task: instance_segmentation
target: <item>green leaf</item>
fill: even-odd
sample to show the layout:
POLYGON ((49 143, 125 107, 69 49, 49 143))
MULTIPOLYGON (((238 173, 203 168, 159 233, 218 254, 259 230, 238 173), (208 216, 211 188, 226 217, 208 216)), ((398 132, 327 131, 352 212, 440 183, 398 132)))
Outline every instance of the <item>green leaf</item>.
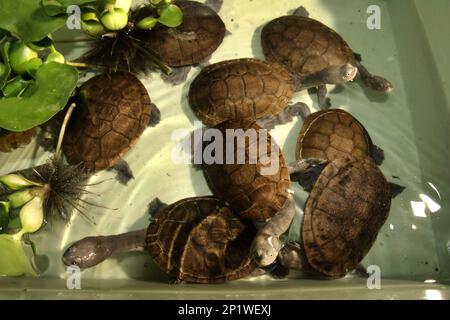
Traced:
POLYGON ((161 9, 160 13, 160 17, 158 19, 159 22, 164 25, 170 27, 176 27, 178 26, 182 23, 183 19, 183 14, 181 10, 178 6, 171 4, 161 9))
POLYGON ((80 6, 86 4, 95 2, 97 0, 41 0, 41 4, 43 9, 46 13, 47 15, 52 16, 65 15, 67 7, 71 5, 75 5, 80 6))
POLYGON ((0 260, 0 276, 20 276, 24 275, 37 276, 36 270, 35 272, 30 261, 26 254, 25 249, 20 238, 7 234, 0 234, 0 250, 2 257, 0 260))
POLYGON ((59 1, 55 0, 42 0, 42 5, 43 9, 47 15, 52 16, 56 16, 61 15, 66 13, 66 7, 62 5, 59 1))
POLYGON ((158 22, 158 19, 153 17, 146 17, 139 21, 136 25, 137 28, 145 30, 149 30, 153 28, 158 22))
POLYGON ((12 33, 12 34, 26 43, 40 40, 65 25, 67 17, 65 16, 52 17, 46 14, 39 0, 1 0, 0 21, 0 28, 4 29, 12 33))
POLYGON ((78 79, 78 73, 76 69, 70 66, 53 62, 49 62, 41 66, 37 71, 35 77, 35 83, 27 88, 21 97, 9 98, 4 98, 0 99, 0 127, 10 131, 25 131, 44 123, 65 107, 69 98, 76 86, 78 79))
POLYGON ((11 44, 11 42, 7 41, 2 44, 1 49, 1 55, 5 68, 4 72, 0 77, 0 90, 2 90, 5 86, 8 80, 11 73, 11 67, 9 61, 9 51, 11 44))

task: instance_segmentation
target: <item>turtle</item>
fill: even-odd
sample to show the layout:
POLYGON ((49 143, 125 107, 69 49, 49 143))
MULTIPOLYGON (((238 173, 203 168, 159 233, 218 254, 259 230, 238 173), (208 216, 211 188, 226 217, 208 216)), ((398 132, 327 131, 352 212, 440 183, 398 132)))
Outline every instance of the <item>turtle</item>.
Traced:
POLYGON ((341 109, 330 109, 328 110, 321 110, 308 115, 304 115, 305 120, 297 140, 296 155, 297 160, 312 158, 318 158, 331 161, 349 155, 355 158, 360 159, 369 156, 373 158, 377 165, 380 165, 384 159, 384 153, 382 149, 372 143, 372 140, 368 132, 360 122, 348 112, 341 109))
POLYGON ((0 128, 0 152, 6 152, 4 153, 10 152, 18 148, 29 144, 36 133, 36 129, 34 128, 21 132, 16 132, 8 131, 0 128))
POLYGON ((212 127, 227 120, 240 119, 258 121, 265 127, 265 123, 277 123, 273 119, 278 116, 281 123, 285 122, 280 115, 289 113, 294 114, 298 108, 302 108, 305 104, 299 103, 286 108, 294 93, 295 85, 294 80, 288 71, 279 64, 252 58, 244 58, 224 61, 206 66, 192 82, 189 91, 189 104, 198 118, 206 125, 212 127))
POLYGON ((131 251, 148 251, 155 262, 164 272, 174 277, 176 283, 184 282, 199 283, 221 283, 227 281, 236 280, 251 274, 257 265, 250 255, 251 244, 256 232, 255 228, 238 217, 222 200, 209 196, 183 199, 167 206, 157 198, 151 202, 149 211, 153 214, 148 228, 119 235, 94 237, 87 237, 71 245, 64 254, 62 260, 65 265, 76 265, 81 268, 90 268, 100 263, 115 253, 131 251))
MULTIPOLYGON (((295 204, 290 189, 291 185, 289 171, 283 155, 278 146, 269 133, 253 121, 245 120, 228 120, 212 128, 210 132, 217 133, 226 139, 223 145, 218 146, 214 143, 205 143, 203 150, 203 161, 202 168, 207 182, 213 194, 217 197, 227 202, 236 213, 243 218, 251 220, 259 230, 253 245, 252 253, 260 266, 265 267, 270 265, 274 262, 281 247, 280 238, 289 227, 295 213, 295 204), (222 155, 223 159, 218 158, 210 159, 206 158, 213 151, 218 155, 222 155)), ((206 131, 205 136, 209 133, 206 131)))
POLYGON ((123 157, 137 141, 140 136, 148 125, 154 126, 159 122, 160 113, 157 107, 152 103, 145 87, 132 73, 120 72, 98 75, 88 80, 79 88, 75 99, 76 107, 68 124, 62 147, 64 153, 69 164, 77 164, 81 163, 85 170, 90 173, 113 167, 119 163, 123 157))
MULTIPOLYGON (((181 25, 175 28, 170 28, 160 25, 149 31, 142 31, 139 38, 143 40, 145 44, 145 48, 153 52, 162 62, 175 69, 171 75, 162 75, 164 80, 169 82, 174 85, 184 82, 191 67, 190 66, 204 63, 221 44, 226 34, 226 28, 224 23, 217 13, 220 10, 221 4, 214 4, 215 1, 209 1, 205 4, 194 1, 183 1, 174 2, 183 11, 183 21, 181 25)), ((140 10, 147 10, 145 7, 140 10)))
POLYGON ((358 75, 367 87, 375 91, 388 92, 393 89, 393 85, 387 80, 379 76, 372 75, 361 63, 361 57, 353 51, 347 43, 337 32, 320 22, 311 18, 304 8, 300 7, 293 15, 282 16, 271 21, 264 26, 261 33, 261 42, 264 54, 267 60, 282 64, 291 72, 299 78, 299 82, 315 83, 314 87, 318 87, 319 108, 325 109, 329 107, 329 102, 326 97, 327 91, 325 84, 344 84, 332 82, 319 83, 315 75, 322 73, 331 68, 338 66, 353 66, 354 70, 344 82, 351 81, 358 75))
POLYGON ((392 197, 390 187, 383 174, 371 158, 367 157, 358 159, 348 156, 330 161, 312 158, 301 160, 297 163, 297 170, 302 171, 309 171, 313 173, 308 181, 303 181, 304 188, 311 192, 305 206, 300 242, 290 242, 280 251, 279 258, 280 263, 285 267, 299 269, 326 278, 337 278, 342 277, 355 268, 369 251, 376 239, 379 231, 385 222, 389 214, 392 197))

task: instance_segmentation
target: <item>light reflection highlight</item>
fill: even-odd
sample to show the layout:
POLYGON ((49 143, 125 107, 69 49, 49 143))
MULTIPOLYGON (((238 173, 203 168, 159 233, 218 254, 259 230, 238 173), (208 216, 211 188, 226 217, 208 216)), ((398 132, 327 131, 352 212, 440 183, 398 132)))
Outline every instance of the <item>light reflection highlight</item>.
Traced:
POLYGON ((428 210, 432 213, 434 213, 440 210, 441 206, 428 196, 424 194, 420 194, 419 196, 423 202, 427 206, 428 210))
POLYGON ((442 295, 440 291, 438 290, 425 290, 425 299, 430 300, 442 300, 442 295))
POLYGON ((411 205, 413 212, 414 216, 422 218, 427 218, 426 210, 426 206, 424 202, 411 201, 411 205))

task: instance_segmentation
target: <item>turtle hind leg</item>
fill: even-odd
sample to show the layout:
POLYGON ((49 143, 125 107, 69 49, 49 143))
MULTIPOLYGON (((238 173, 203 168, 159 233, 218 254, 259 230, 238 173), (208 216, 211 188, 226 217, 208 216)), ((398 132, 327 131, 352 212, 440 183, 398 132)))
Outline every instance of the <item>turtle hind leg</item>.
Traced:
POLYGON ((173 68, 171 73, 168 75, 164 74, 160 74, 163 81, 174 86, 179 85, 183 83, 187 80, 187 77, 191 69, 191 66, 182 66, 184 67, 179 67, 173 68))
POLYGON ((371 156, 375 163, 379 166, 382 164, 385 159, 384 150, 379 147, 375 145, 374 144, 372 148, 372 152, 371 156))
POLYGON ((327 165, 328 161, 321 159, 309 158, 311 159, 305 159, 299 160, 289 164, 289 172, 291 176, 291 180, 296 181, 307 191, 311 191, 320 174, 326 165, 327 165))
POLYGON ((159 109, 155 104, 151 103, 151 109, 149 122, 148 126, 151 127, 158 125, 161 119, 161 113, 159 109))
POLYGON ((371 74, 361 63, 357 61, 357 63, 358 73, 364 85, 371 89, 371 90, 381 92, 388 92, 392 91, 393 87, 392 83, 391 83, 386 79, 380 76, 374 75, 371 74))
POLYGON ((299 7, 293 11, 292 15, 304 17, 309 17, 310 15, 306 8, 302 6, 299 7))
POLYGON ((394 198, 396 197, 403 192, 406 188, 405 186, 402 186, 392 182, 388 182, 388 183, 390 190, 391 197, 394 198))
POLYGON ((133 179, 134 179, 134 175, 128 163, 124 160, 121 160, 111 168, 107 170, 109 171, 114 170, 116 171, 116 178, 120 183, 124 185, 128 185, 129 181, 133 179))
POLYGON ((269 115, 264 117, 257 120, 257 124, 263 128, 270 130, 274 128, 276 125, 280 125, 288 123, 292 121, 294 117, 301 117, 304 121, 309 114, 310 114, 310 110, 309 106, 301 102, 296 103, 288 106, 282 111, 276 115, 269 115))
POLYGON ((211 9, 217 13, 220 11, 223 5, 223 0, 206 0, 205 5, 206 5, 211 8, 211 9))
POLYGON ((152 217, 161 210, 168 206, 167 205, 167 204, 163 202, 157 197, 156 196, 148 205, 148 214, 152 217))

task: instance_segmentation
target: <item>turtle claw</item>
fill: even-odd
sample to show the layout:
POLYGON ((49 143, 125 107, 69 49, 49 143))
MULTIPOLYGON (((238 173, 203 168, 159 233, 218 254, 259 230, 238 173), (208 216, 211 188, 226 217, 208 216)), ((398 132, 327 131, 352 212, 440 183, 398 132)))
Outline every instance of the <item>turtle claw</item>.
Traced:
POLYGON ((169 282, 170 285, 182 285, 187 284, 187 282, 181 279, 177 278, 175 279, 174 279, 170 281, 169 282))

